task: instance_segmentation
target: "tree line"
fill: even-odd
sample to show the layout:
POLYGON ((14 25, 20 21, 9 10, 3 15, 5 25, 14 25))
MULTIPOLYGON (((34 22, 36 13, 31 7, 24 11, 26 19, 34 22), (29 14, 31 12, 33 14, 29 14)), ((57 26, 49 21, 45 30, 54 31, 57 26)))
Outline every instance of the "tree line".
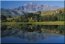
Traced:
POLYGON ((11 21, 20 22, 37 22, 50 21, 65 21, 64 17, 65 18, 64 12, 63 14, 62 11, 58 11, 60 12, 54 15, 45 15, 41 16, 41 11, 38 11, 37 15, 36 13, 28 13, 20 16, 12 17, 9 15, 9 17, 5 16, 6 15, 1 14, 1 21, 4 22, 13 22, 11 21))

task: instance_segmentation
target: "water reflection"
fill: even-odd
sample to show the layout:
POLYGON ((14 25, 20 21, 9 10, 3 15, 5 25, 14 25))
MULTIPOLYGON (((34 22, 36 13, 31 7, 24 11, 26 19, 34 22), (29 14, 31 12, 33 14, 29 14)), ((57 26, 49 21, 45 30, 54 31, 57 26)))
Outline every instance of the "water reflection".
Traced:
MULTIPOLYGON (((44 40, 48 38, 52 38, 57 37, 55 38, 59 37, 58 38, 62 35, 55 34, 53 33, 41 32, 44 31, 45 28, 46 30, 50 29, 51 31, 52 27, 54 28, 57 28, 57 26, 53 26, 51 27, 47 26, 37 25, 32 25, 28 24, 26 25, 20 25, 19 27, 17 26, 18 27, 14 26, 14 27, 6 25, 2 25, 1 30, 1 36, 2 38, 7 37, 7 40, 9 36, 10 37, 17 38, 15 40, 18 38, 22 40, 27 40, 29 43, 29 41, 32 42, 37 42, 35 41, 40 42, 42 41, 40 40, 44 40), (20 26, 21 26, 21 27, 20 28, 20 26), (49 29, 47 29, 47 28, 48 28, 49 29), (42 29, 43 29, 43 30, 42 31, 42 29)), ((5 39, 2 39, 2 43, 3 41, 5 39)), ((12 40, 13 40, 13 39, 12 38, 12 40)))
POLYGON ((46 26, 40 25, 32 25, 29 24, 25 25, 13 26, 14 27, 7 25, 2 25, 1 27, 1 31, 2 35, 1 33, 2 36, 7 35, 7 36, 13 34, 17 33, 21 32, 19 33, 24 32, 22 33, 27 32, 39 32, 40 33, 44 31, 45 28, 45 30, 49 29, 47 30, 51 29, 50 30, 54 28, 54 29, 58 26, 48 26, 44 25, 46 26), (43 30, 42 31, 42 29, 43 29, 43 30))
MULTIPOLYGON (((10 36, 17 37, 23 39, 33 40, 34 41, 38 39, 39 38, 43 38, 44 39, 45 38, 44 35, 40 34, 42 33, 34 32, 28 32, 28 30, 26 31, 24 31, 20 29, 9 27, 8 28, 5 24, 2 29, 1 27, 2 31, 1 33, 2 37, 5 37, 10 36)), ((29 28, 30 27, 26 28, 29 29, 29 28)), ((25 29, 25 28, 24 27, 24 29, 25 29)))

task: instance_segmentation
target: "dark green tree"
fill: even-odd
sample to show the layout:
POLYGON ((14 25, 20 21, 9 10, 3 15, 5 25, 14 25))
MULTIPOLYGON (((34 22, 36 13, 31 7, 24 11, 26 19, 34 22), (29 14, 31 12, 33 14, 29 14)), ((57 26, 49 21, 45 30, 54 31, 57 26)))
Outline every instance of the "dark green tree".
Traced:
POLYGON ((1 21, 6 21, 7 19, 7 17, 3 15, 1 15, 1 21))

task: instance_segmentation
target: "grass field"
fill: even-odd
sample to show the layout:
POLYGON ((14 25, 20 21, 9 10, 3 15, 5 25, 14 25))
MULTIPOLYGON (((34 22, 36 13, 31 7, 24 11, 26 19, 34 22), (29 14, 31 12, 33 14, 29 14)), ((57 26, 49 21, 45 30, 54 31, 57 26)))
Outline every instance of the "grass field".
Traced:
POLYGON ((64 21, 50 21, 44 22, 46 21, 42 22, 2 22, 3 25, 13 25, 18 24, 16 25, 21 24, 27 24, 38 25, 64 25, 64 21))

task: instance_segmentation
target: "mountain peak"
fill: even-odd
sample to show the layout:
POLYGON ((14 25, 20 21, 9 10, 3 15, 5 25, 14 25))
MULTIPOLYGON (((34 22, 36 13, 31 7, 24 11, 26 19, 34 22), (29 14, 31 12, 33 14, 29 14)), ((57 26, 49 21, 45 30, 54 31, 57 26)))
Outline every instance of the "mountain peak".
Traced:
POLYGON ((57 6, 51 6, 44 4, 45 5, 41 4, 36 4, 28 3, 26 4, 25 4, 21 6, 18 8, 16 9, 21 10, 26 12, 30 12, 41 11, 54 10, 60 8, 57 6))

